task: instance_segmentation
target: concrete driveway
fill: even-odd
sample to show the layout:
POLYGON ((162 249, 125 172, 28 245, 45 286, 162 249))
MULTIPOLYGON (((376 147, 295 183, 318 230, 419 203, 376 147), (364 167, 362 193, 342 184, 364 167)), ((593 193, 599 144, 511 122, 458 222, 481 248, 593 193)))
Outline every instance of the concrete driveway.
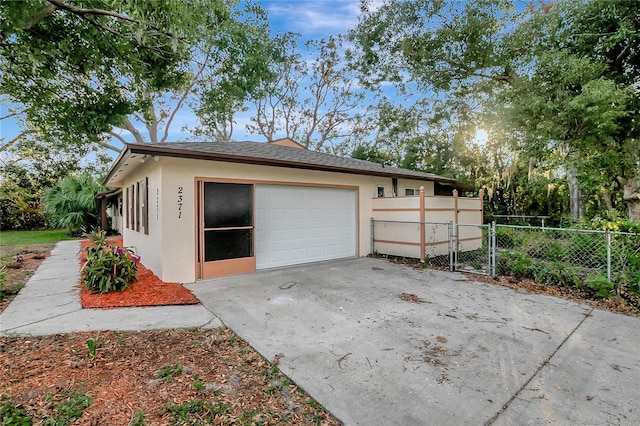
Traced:
POLYGON ((524 294, 498 286, 469 281, 462 275, 431 270, 420 271, 378 259, 353 259, 209 280, 186 286, 226 324, 270 361, 279 354, 281 370, 347 425, 552 424, 640 424, 640 411, 637 407, 637 385, 640 381, 640 319, 591 309, 587 306, 552 297, 524 294))

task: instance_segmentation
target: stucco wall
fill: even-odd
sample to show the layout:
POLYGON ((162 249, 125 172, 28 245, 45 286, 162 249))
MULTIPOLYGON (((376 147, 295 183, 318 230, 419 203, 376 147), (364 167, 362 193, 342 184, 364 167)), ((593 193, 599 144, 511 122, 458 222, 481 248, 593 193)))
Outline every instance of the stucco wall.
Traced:
POLYGON ((121 229, 125 246, 132 247, 141 258, 141 262, 158 276, 163 278, 162 244, 164 240, 162 227, 163 213, 161 208, 162 190, 162 171, 159 163, 149 160, 142 164, 130 175, 123 182, 123 222, 121 229), (126 224, 124 219, 128 217, 129 200, 126 199, 126 188, 146 177, 148 178, 148 223, 149 231, 146 235, 142 229, 138 232, 126 224))
MULTIPOLYGON (((159 161, 147 161, 122 181, 125 188, 146 175, 149 179, 149 235, 123 227, 125 245, 134 246, 142 258, 142 262, 165 281, 182 282, 193 282, 196 277, 196 179, 244 181, 260 183, 302 184, 343 187, 354 187, 358 189, 358 255, 365 256, 371 252, 370 222, 372 215, 372 198, 376 196, 378 185, 391 189, 392 183, 390 178, 275 167, 162 157, 159 161)), ((399 192, 404 193, 404 188, 424 186, 433 194, 433 182, 400 179, 398 183, 399 192)))

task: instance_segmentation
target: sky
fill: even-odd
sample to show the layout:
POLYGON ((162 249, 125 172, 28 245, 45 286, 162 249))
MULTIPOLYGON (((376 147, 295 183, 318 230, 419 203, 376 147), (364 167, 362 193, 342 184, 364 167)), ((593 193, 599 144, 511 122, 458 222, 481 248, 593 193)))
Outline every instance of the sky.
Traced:
MULTIPOLYGON (((359 0, 315 0, 311 1, 297 0, 277 0, 275 1, 258 1, 268 13, 271 28, 274 33, 294 32, 300 34, 299 46, 303 46, 306 40, 327 38, 331 35, 345 33, 357 23, 360 5, 359 0)), ((170 129, 170 140, 179 140, 184 139, 189 135, 181 130, 185 125, 194 125, 198 122, 188 109, 183 109, 177 115, 170 129)), ((237 114, 233 137, 238 140, 264 140, 261 136, 251 135, 245 129, 245 124, 249 121, 250 113, 237 114)), ((3 119, 0 123, 0 137, 6 141, 11 139, 17 135, 19 131, 17 124, 3 119)), ((8 111, 5 105, 0 105, 0 116, 4 116, 8 111)), ((127 140, 134 141, 130 135, 123 133, 127 140)), ((118 142, 114 145, 121 146, 118 142)), ((139 130, 144 130, 141 126, 139 130)))

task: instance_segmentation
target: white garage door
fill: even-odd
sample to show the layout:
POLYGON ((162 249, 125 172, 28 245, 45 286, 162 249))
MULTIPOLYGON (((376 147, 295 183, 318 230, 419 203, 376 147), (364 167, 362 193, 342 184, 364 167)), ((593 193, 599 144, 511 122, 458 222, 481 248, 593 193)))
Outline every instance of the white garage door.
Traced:
POLYGON ((356 242, 357 238, 356 223, 356 191, 347 189, 275 185, 255 185, 255 207, 256 269, 260 269, 356 256, 356 242))

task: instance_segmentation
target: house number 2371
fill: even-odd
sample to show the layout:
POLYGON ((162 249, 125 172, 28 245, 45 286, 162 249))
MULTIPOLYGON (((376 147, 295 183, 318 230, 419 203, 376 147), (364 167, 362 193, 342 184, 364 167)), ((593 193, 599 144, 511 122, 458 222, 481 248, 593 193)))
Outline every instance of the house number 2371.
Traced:
POLYGON ((178 190, 177 198, 178 218, 180 219, 182 215, 183 199, 183 187, 179 185, 178 190))

